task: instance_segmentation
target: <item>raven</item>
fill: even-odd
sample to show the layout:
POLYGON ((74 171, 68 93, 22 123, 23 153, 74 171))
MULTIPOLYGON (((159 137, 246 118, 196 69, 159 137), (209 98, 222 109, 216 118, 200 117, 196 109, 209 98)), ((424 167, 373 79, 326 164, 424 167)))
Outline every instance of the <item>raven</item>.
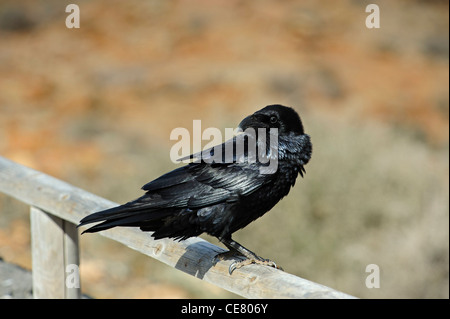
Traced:
POLYGON ((312 152, 312 146, 309 135, 305 134, 300 117, 294 109, 280 105, 269 105, 242 120, 238 128, 246 133, 244 139, 238 139, 239 135, 218 146, 190 156, 190 163, 167 173, 143 186, 145 193, 142 197, 117 207, 94 213, 82 219, 79 226, 97 222, 102 222, 84 231, 88 233, 100 231, 119 226, 139 227, 143 231, 153 231, 152 235, 155 239, 168 238, 182 240, 205 233, 218 238, 230 251, 216 255, 214 262, 236 254, 246 259, 231 264, 229 273, 240 267, 253 263, 261 264, 279 268, 274 262, 260 257, 232 239, 232 234, 263 215, 276 205, 290 191, 299 173, 303 178, 304 166, 310 159, 312 152), (226 150, 231 142, 233 146, 232 161, 210 159, 217 151, 226 150), (262 169, 267 168, 267 160, 276 161, 276 168, 264 173, 262 169), (250 147, 251 141, 255 142, 257 154, 261 160, 256 161, 250 147), (238 141, 245 141, 244 152, 237 153, 238 141))

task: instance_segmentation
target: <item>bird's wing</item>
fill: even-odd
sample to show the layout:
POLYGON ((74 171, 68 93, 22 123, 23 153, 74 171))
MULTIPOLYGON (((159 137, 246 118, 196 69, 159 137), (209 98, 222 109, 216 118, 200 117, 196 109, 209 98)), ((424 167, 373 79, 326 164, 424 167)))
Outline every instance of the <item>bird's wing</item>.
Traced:
MULTIPOLYGON (((95 231, 113 226, 122 225, 126 222, 130 225, 139 221, 149 219, 161 218, 181 209, 189 209, 196 210, 206 207, 223 203, 229 203, 237 201, 242 197, 250 194, 272 180, 273 176, 260 174, 259 167, 257 163, 246 163, 237 158, 238 162, 224 163, 216 163, 194 162, 169 172, 146 184, 141 188, 147 192, 139 198, 123 205, 92 214, 84 218, 80 225, 104 220, 108 221, 98 227, 94 226, 90 231, 95 231)), ((226 148, 227 142, 218 147, 226 148)))
POLYGON ((254 136, 246 135, 240 135, 228 140, 224 143, 181 159, 192 159, 192 163, 169 172, 143 186, 151 200, 148 205, 152 206, 167 205, 180 207, 197 208, 224 202, 231 202, 256 190, 272 180, 273 176, 260 174, 259 167, 254 158, 254 152, 247 152, 247 145, 254 142, 254 136), (237 147, 239 143, 245 147, 237 147), (155 201, 158 197, 162 201, 155 201))
POLYGON ((263 185, 271 181, 271 176, 260 174, 257 165, 229 163, 219 164, 191 163, 186 166, 176 169, 143 186, 143 189, 147 191, 148 200, 147 207, 185 207, 193 209, 207 206, 224 202, 231 202, 237 200, 240 196, 245 196, 258 189, 263 185))

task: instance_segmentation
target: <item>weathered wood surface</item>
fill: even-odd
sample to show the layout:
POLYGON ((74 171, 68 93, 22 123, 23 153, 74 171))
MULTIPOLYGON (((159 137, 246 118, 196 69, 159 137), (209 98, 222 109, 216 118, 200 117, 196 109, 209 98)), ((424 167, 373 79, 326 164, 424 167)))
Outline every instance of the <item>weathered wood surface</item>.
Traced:
MULTIPOLYGON (((258 265, 250 265, 234 271, 230 276, 228 270, 231 260, 221 261, 215 265, 212 264, 213 257, 218 253, 226 250, 199 238, 191 238, 185 241, 177 242, 169 239, 153 240, 149 233, 145 233, 136 228, 115 228, 99 233, 102 235, 122 243, 131 248, 165 263, 170 266, 232 292, 248 298, 355 298, 349 295, 276 269, 258 265)), ((75 224, 84 217, 93 212, 116 206, 117 204, 47 175, 0 157, 0 191, 18 199, 23 202, 75 224)))
POLYGON ((78 243, 76 226, 68 221, 47 213, 35 207, 31 207, 30 213, 32 256, 32 265, 33 297, 40 299, 51 299, 60 298, 77 299, 81 297, 81 290, 73 285, 66 285, 66 279, 68 274, 66 266, 71 265, 79 265, 78 243))

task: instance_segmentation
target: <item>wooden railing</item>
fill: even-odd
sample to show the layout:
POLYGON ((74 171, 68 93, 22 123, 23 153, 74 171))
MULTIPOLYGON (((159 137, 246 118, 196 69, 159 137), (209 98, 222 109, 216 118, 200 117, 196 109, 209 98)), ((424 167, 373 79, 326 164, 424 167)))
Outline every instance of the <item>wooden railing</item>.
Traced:
MULTIPOLYGON (((79 265, 78 231, 75 225, 84 217, 93 212, 103 210, 117 205, 117 204, 47 175, 0 157, 0 191, 30 205, 31 223, 33 294, 35 298, 80 298, 82 289, 76 284, 68 282, 68 275, 75 275, 68 270, 68 266, 79 265)), ((168 239, 154 240, 150 235, 135 228, 125 228, 119 227, 99 233, 179 270, 232 292, 248 298, 353 298, 352 296, 273 268, 257 265, 248 265, 229 275, 228 270, 231 260, 220 261, 216 265, 212 264, 213 256, 225 250, 200 238, 192 238, 179 242, 168 239)))

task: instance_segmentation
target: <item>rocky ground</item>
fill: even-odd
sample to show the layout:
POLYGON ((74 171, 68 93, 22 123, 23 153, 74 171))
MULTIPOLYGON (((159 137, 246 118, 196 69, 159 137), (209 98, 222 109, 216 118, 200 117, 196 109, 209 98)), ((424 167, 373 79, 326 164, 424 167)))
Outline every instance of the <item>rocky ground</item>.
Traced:
POLYGON ((27 299, 32 298, 32 279, 31 272, 19 266, 6 262, 0 258, 0 299, 27 299))

